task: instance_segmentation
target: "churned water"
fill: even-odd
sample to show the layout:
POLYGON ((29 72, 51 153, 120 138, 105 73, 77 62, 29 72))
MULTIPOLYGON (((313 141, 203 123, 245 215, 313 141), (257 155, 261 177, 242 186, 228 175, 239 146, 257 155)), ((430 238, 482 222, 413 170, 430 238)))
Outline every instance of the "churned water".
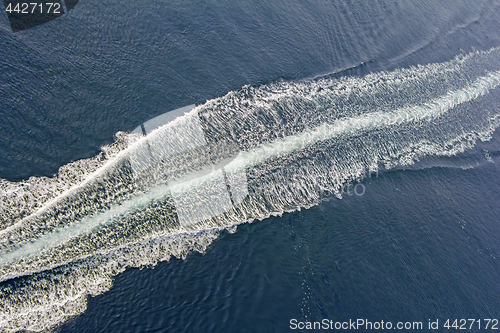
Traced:
POLYGON ((333 2, 167 2, 129 3, 88 1, 79 4, 67 15, 35 28, 12 34, 6 16, 0 20, 1 89, 0 150, 0 328, 6 332, 53 330, 64 332, 179 332, 263 332, 290 331, 297 322, 367 320, 374 322, 422 322, 424 331, 438 319, 441 331, 447 319, 499 319, 499 186, 500 64, 499 3, 495 1, 395 3, 333 2))

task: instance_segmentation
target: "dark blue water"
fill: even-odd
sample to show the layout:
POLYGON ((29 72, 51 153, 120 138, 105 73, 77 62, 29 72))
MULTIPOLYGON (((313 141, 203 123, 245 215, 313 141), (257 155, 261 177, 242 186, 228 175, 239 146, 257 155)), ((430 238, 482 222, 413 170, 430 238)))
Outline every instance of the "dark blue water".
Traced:
POLYGON ((388 69, 449 60, 458 54, 476 49, 486 50, 499 44, 498 2, 430 1, 411 4, 376 2, 369 5, 362 2, 314 2, 264 1, 254 4, 238 1, 223 3, 215 1, 185 1, 136 3, 84 1, 62 19, 14 35, 10 32, 6 15, 1 16, 1 112, 0 177, 11 180, 19 180, 34 175, 54 175, 60 166, 77 159, 95 156, 102 145, 113 141, 113 135, 118 131, 130 131, 143 121, 170 110, 223 95, 244 85, 257 85, 282 79, 293 80, 334 72, 345 74, 366 74, 373 70, 388 69), (349 73, 341 72, 354 67, 349 73))
POLYGON ((373 321, 423 321, 452 318, 497 318, 500 304, 500 286, 496 280, 500 273, 498 235, 500 228, 498 221, 500 192, 498 164, 487 164, 472 170, 439 168, 392 173, 366 183, 365 196, 348 196, 341 201, 333 200, 311 209, 240 226, 235 234, 225 234, 212 245, 205 254, 194 254, 188 258, 160 264, 153 269, 132 269, 117 277, 113 288, 106 294, 90 299, 87 312, 61 328, 61 332, 115 332, 167 332, 288 332, 290 319, 317 321, 327 318, 338 321, 361 318, 373 321))
MULTIPOLYGON (((201 104, 247 85, 257 87, 274 82, 307 80, 317 76, 344 77, 450 61, 458 55, 500 47, 500 3, 496 1, 425 1, 412 3, 380 1, 339 1, 327 2, 265 1, 251 3, 244 1, 170 1, 128 2, 85 0, 67 15, 32 30, 11 34, 6 14, 0 15, 0 178, 16 182, 35 176, 51 176, 69 162, 98 155, 101 146, 113 142, 117 131, 130 131, 143 122, 165 112, 189 104, 201 104)), ((374 321, 423 321, 425 329, 428 320, 500 318, 500 247, 497 240, 500 232, 500 175, 499 171, 500 137, 497 130, 491 139, 452 157, 428 156, 412 166, 397 167, 362 181, 363 195, 343 195, 313 207, 238 226, 236 233, 223 232, 203 253, 190 253, 186 258, 160 262, 153 267, 129 269, 115 277, 112 288, 99 296, 88 296, 87 311, 64 322, 56 330, 64 332, 289 332, 291 319, 317 321, 327 318, 336 321, 363 318, 374 321)), ((498 87, 488 101, 464 105, 471 114, 481 107, 499 108, 498 87)), ((2 283, 22 289, 22 280, 2 283)))

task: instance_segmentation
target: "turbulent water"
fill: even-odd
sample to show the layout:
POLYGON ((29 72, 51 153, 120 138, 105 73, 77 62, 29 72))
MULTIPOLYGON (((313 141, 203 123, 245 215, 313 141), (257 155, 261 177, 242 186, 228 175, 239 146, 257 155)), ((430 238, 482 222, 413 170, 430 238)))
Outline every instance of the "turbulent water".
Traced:
POLYGON ((110 288, 113 277, 127 268, 154 265, 173 256, 182 257, 193 250, 203 252, 223 229, 233 230, 238 224, 313 206, 332 195, 340 198, 345 184, 396 166, 409 165, 426 156, 455 154, 471 147, 479 140, 487 141, 500 123, 500 111, 484 101, 500 97, 500 49, 496 48, 486 52, 477 52, 461 56, 449 62, 376 73, 361 77, 332 78, 327 76, 303 82, 280 82, 258 87, 246 87, 198 106, 188 113, 146 135, 118 133, 115 144, 103 148, 102 155, 63 166, 55 178, 34 178, 18 183, 1 180, 0 281, 0 326, 12 331, 21 329, 44 330, 86 310, 86 296, 102 293, 110 288))

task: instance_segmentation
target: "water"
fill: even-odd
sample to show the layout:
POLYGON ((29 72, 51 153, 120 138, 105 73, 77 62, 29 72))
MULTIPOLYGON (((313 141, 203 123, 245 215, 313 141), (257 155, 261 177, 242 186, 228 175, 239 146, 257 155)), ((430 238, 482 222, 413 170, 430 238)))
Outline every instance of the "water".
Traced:
POLYGON ((351 318, 367 318, 371 320, 400 321, 469 316, 495 316, 500 290, 494 282, 498 273, 498 248, 496 236, 499 229, 494 217, 498 209, 489 210, 479 218, 467 219, 485 202, 498 199, 497 185, 485 188, 483 183, 499 184, 490 175, 499 173, 496 167, 489 164, 479 170, 433 169, 422 172, 394 172, 390 177, 382 176, 367 183, 367 191, 363 197, 347 196, 340 202, 332 200, 313 208, 256 223, 239 226, 236 234, 224 234, 207 249, 206 254, 192 254, 185 260, 174 260, 147 270, 129 270, 117 277, 111 291, 89 300, 87 312, 63 327, 62 331, 114 331, 161 330, 167 327, 173 331, 288 331, 290 318, 317 320, 325 318, 341 321, 351 318), (443 181, 443 177, 454 182, 443 181))
POLYGON ((147 5, 84 2, 64 18, 12 36, 5 17, 2 33, 2 110, 1 183, 0 280, 1 327, 7 331, 52 329, 74 331, 289 331, 289 319, 307 320, 368 318, 374 321, 424 321, 451 318, 495 318, 498 301, 497 193, 500 62, 497 2, 407 5, 318 4, 270 2, 253 6, 243 3, 151 3, 147 5), (191 112, 144 135, 127 133, 154 116, 196 102, 191 112))

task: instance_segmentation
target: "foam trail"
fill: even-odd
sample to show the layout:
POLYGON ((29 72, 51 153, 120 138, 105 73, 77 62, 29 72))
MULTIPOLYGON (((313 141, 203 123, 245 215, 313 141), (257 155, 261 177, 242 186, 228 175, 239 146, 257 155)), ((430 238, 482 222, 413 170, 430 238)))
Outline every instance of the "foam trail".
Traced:
POLYGON ((152 201, 157 200, 165 196, 167 189, 166 185, 156 187, 148 193, 136 196, 121 205, 117 205, 112 207, 104 213, 82 219, 79 223, 72 224, 56 230, 52 233, 41 236, 40 238, 2 256, 0 266, 14 262, 31 255, 42 252, 47 249, 56 247, 76 237, 90 232, 97 227, 106 224, 123 217, 150 204, 152 201))
POLYGON ((449 93, 426 104, 419 106, 414 106, 401 109, 388 113, 376 112, 361 116, 338 120, 331 124, 326 123, 313 129, 295 136, 288 137, 247 152, 230 164, 238 165, 241 167, 248 168, 262 163, 271 158, 282 156, 315 144, 321 141, 329 140, 338 136, 354 134, 362 131, 371 130, 388 126, 393 126, 408 122, 415 122, 425 120, 431 120, 442 115, 449 110, 463 103, 471 101, 485 95, 491 90, 497 88, 500 83, 500 70, 479 78, 469 86, 463 89, 449 93))
POLYGON ((368 75, 362 78, 348 77, 338 79, 322 78, 305 82, 279 82, 257 88, 247 87, 206 103, 173 121, 142 136, 138 133, 120 136, 111 153, 64 167, 56 179, 34 178, 22 183, 1 182, 0 227, 0 328, 5 331, 47 329, 72 315, 84 312, 86 297, 108 290, 114 276, 128 267, 151 265, 174 256, 184 257, 191 250, 203 251, 217 236, 220 231, 240 223, 312 206, 331 195, 341 196, 342 186, 380 168, 407 165, 427 156, 453 155, 474 146, 477 140, 488 140, 500 122, 498 103, 500 79, 500 49, 461 56, 448 62, 368 75), (21 285, 13 281, 14 276, 24 281, 21 285))
MULTIPOLYGON (((339 136, 352 134, 386 126, 395 126, 407 122, 414 122, 439 117, 449 110, 463 103, 471 101, 486 94, 500 85, 500 70, 479 78, 466 88, 449 93, 422 106, 404 108, 388 113, 377 112, 352 118, 339 120, 332 124, 324 124, 308 131, 260 146, 242 154, 227 164, 226 169, 231 170, 247 169, 263 163, 270 159, 289 154, 322 141, 329 140, 339 136)), ((136 196, 120 205, 114 207, 103 213, 91 218, 85 218, 79 223, 59 229, 52 233, 41 237, 35 241, 5 255, 1 257, 0 266, 40 252, 50 247, 54 247, 82 234, 89 232, 96 227, 110 222, 149 205, 165 196, 173 188, 163 184, 155 187, 146 193, 136 196)), ((224 198, 226 203, 216 214, 204 214, 202 220, 206 220, 213 216, 220 215, 230 208, 229 198, 224 198)), ((183 186, 182 191, 187 192, 194 189, 203 178, 198 178, 183 186)), ((189 209, 194 210, 194 201, 189 209)))

